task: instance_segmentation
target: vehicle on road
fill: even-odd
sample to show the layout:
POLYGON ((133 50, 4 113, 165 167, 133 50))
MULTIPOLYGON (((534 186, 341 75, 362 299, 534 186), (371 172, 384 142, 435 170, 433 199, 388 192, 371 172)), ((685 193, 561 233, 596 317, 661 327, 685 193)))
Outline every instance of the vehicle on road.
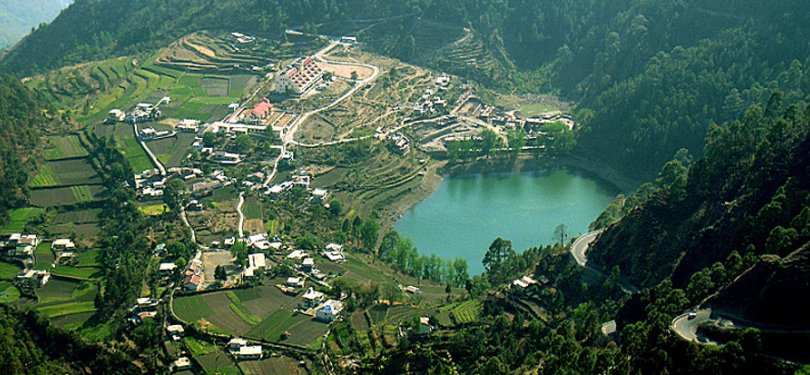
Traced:
POLYGON ((692 320, 696 318, 697 317, 697 313, 693 311, 688 313, 688 320, 692 320))

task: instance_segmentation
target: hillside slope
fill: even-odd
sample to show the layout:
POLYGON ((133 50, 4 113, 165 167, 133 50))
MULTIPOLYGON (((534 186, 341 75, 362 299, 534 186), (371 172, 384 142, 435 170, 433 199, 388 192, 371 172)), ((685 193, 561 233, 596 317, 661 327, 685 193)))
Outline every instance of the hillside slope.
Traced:
MULTIPOLYGON (((640 287, 651 287, 666 279, 671 279, 676 287, 683 287, 694 301, 707 296, 713 289, 727 283, 746 267, 753 265, 760 256, 786 257, 810 240, 810 107, 791 106, 783 110, 779 94, 773 96, 764 110, 756 106, 747 111, 745 117, 722 126, 713 126, 709 132, 704 158, 691 163, 684 155, 670 162, 663 168, 657 181, 661 187, 644 203, 632 210, 623 218, 606 229, 589 253, 589 260, 605 270, 617 265, 625 278, 640 287)), ((803 273, 802 277, 808 281, 810 275, 803 273)))
POLYGON ((28 34, 35 27, 44 22, 50 22, 64 9, 73 1, 71 0, 40 0, 36 1, 24 0, 5 0, 0 3, 0 49, 3 49, 14 44, 28 34))

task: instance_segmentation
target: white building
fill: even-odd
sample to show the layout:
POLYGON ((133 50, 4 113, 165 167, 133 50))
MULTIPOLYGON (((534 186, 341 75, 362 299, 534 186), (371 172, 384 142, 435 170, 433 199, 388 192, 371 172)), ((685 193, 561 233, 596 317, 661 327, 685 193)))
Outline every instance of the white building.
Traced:
POLYGON ((305 93, 321 82, 324 72, 312 57, 305 57, 299 59, 278 75, 275 81, 276 89, 274 90, 278 93, 288 93, 294 95, 301 95, 305 93))
POLYGON ((257 253, 248 255, 248 266, 245 270, 245 277, 253 277, 256 270, 264 270, 268 268, 267 265, 265 255, 264 253, 257 253))
POLYGON ((297 277, 289 277, 286 281, 285 285, 289 286, 290 287, 298 287, 300 288, 304 286, 304 279, 297 277))
POLYGON ((74 251, 76 248, 75 244, 72 240, 68 239, 56 239, 52 244, 51 249, 53 252, 66 251, 74 251))
POLYGON ((326 322, 331 322, 335 320, 339 315, 343 309, 343 303, 340 301, 330 299, 325 302, 316 312, 316 319, 326 322))
POLYGON ((199 131, 199 129, 201 122, 198 120, 188 119, 184 119, 177 125, 176 129, 180 131, 187 132, 195 132, 199 131))
POLYGON ((323 302, 324 297, 324 293, 317 291, 316 292, 313 288, 309 288, 302 296, 303 299, 302 308, 307 309, 313 308, 319 305, 323 302))

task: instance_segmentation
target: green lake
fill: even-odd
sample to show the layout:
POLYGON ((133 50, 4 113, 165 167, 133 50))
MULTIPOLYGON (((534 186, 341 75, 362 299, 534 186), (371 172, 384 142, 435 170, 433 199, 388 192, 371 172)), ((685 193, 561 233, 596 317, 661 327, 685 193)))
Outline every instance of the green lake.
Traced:
POLYGON ((402 236, 411 238, 421 254, 436 254, 444 258, 462 257, 468 261, 470 275, 483 273, 482 259, 489 246, 497 236, 512 241, 514 250, 520 252, 530 247, 553 243, 553 232, 560 223, 566 225, 571 238, 587 232, 588 226, 613 200, 620 190, 583 172, 565 168, 557 168, 542 171, 528 172, 473 174, 447 176, 432 195, 406 212, 396 223, 394 227, 402 236))

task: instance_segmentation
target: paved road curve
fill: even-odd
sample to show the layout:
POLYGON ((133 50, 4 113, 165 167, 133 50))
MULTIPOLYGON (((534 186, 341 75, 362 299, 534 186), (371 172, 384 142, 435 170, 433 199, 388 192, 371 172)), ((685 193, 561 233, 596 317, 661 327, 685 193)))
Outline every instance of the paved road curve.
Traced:
POLYGON ((570 250, 575 259, 579 266, 585 267, 587 261, 586 252, 589 246, 604 230, 598 230, 586 234, 577 238, 573 244, 570 250))
POLYGON ((698 340, 697 330, 700 325, 709 321, 712 311, 711 309, 702 309, 697 311, 696 312, 696 317, 692 319, 689 319, 689 312, 685 313, 677 317, 672 322, 670 329, 684 340, 700 343, 717 344, 712 342, 702 342, 698 340))

